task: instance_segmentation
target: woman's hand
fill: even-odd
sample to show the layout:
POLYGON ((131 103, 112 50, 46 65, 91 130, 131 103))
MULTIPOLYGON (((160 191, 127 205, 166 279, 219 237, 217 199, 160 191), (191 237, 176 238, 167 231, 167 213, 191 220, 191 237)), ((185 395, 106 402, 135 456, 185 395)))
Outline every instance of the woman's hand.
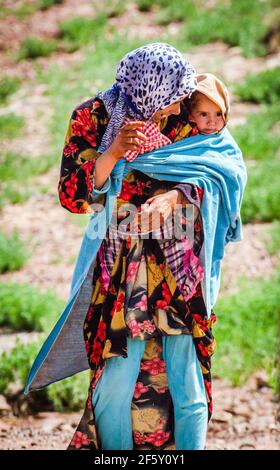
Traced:
POLYGON ((116 161, 123 157, 127 151, 135 151, 140 146, 142 142, 147 140, 147 138, 141 131, 145 123, 142 121, 132 121, 122 127, 109 148, 106 153, 111 155, 116 161))
POLYGON ((142 142, 147 140, 147 138, 141 131, 145 123, 142 121, 132 121, 125 125, 119 132, 108 149, 101 155, 97 159, 95 164, 94 185, 95 189, 100 189, 110 174, 118 160, 123 157, 128 150, 136 150, 141 143, 142 142))
POLYGON ((181 200, 181 192, 175 189, 162 194, 157 195, 150 198, 142 205, 141 216, 142 232, 154 230, 162 226, 174 209, 176 204, 180 204, 181 200), (145 226, 145 225, 149 223, 149 229, 145 226))

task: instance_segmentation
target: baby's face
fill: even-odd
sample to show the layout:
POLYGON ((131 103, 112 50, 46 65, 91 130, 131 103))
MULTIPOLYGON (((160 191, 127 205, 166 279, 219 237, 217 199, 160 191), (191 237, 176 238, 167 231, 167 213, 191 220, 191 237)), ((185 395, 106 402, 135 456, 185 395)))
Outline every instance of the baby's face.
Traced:
POLYGON ((191 114, 194 121, 199 131, 204 134, 209 134, 217 132, 221 130, 224 126, 224 121, 222 113, 219 107, 212 101, 205 96, 202 93, 196 105, 193 109, 191 114))

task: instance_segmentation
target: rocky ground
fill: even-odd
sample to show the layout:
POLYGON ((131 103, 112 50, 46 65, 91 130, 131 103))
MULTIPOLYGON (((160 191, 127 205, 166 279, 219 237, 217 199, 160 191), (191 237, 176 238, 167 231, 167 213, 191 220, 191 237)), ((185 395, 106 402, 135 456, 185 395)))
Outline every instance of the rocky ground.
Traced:
MULTIPOLYGON (((280 442, 279 413, 279 405, 276 401, 267 383, 265 374, 262 370, 254 374, 244 387, 233 388, 225 380, 214 379, 214 413, 209 425, 206 450, 279 450, 280 442)), ((41 412, 34 416, 27 416, 18 418, 12 415, 9 407, 4 399, 0 397, 0 410, 2 407, 2 416, 0 420, 0 449, 13 450, 18 449, 47 450, 66 449, 72 437, 83 411, 74 413, 41 412)))
MULTIPOLYGON (((74 259, 78 253, 84 225, 58 205, 57 188, 59 165, 36 179, 34 192, 30 199, 23 204, 5 206, 1 212, 0 229, 9 233, 14 228, 18 229, 22 238, 29 246, 32 256, 22 270, 1 275, 1 281, 28 282, 44 289, 51 288, 64 300, 68 297, 74 259)), ((39 11, 21 22, 12 15, 6 18, 0 18, 0 66, 2 71, 18 75, 27 80, 6 107, 1 109, 1 113, 12 112, 25 115, 28 121, 23 137, 2 144, 4 148, 7 144, 14 152, 23 148, 32 156, 41 155, 41 149, 48 146, 50 137, 47 130, 47 125, 52 113, 43 85, 35 82, 34 68, 30 61, 16 62, 10 60, 9 49, 11 54, 16 53, 22 39, 31 32, 41 38, 58 37, 58 21, 70 18, 76 7, 76 0, 66 0, 60 5, 55 6, 44 12, 39 11), (37 114, 38 107, 44 108, 44 113, 37 114)), ((207 449, 280 449, 279 409, 263 371, 258 371, 244 386, 236 388, 219 379, 214 379, 214 414, 209 426, 207 449)), ((0 395, 0 449, 66 449, 82 412, 68 414, 53 412, 42 412, 32 416, 15 417, 4 397, 0 395)), ((249 224, 244 227, 244 241, 228 247, 222 269, 223 279, 221 288, 230 293, 234 288, 238 273, 253 277, 258 276, 261 270, 263 277, 269 277, 278 261, 276 256, 269 256, 264 242, 269 224, 249 224)), ((231 48, 218 42, 195 48, 187 56, 200 73, 206 70, 217 74, 231 83, 239 81, 249 72, 275 66, 279 61, 279 51, 264 58, 244 59, 239 48, 231 48)), ((44 67, 53 62, 60 66, 68 66, 82 59, 81 50, 71 54, 55 52, 50 58, 37 59, 40 66, 44 67)), ((0 333, 0 352, 13 348, 17 335, 24 341, 34 340, 35 333, 15 333, 2 329, 0 333)), ((242 124, 247 113, 258 109, 257 105, 240 103, 233 97, 231 124, 242 124)), ((132 5, 126 14, 119 19, 111 18, 112 24, 116 22, 124 29, 126 25, 139 24, 139 13, 132 5)), ((142 32, 145 38, 161 32, 160 26, 156 32, 149 14, 141 13, 142 32)), ((90 15, 95 11, 91 0, 79 0, 79 15, 90 15)), ((171 24, 169 30, 175 33, 179 25, 171 24)))

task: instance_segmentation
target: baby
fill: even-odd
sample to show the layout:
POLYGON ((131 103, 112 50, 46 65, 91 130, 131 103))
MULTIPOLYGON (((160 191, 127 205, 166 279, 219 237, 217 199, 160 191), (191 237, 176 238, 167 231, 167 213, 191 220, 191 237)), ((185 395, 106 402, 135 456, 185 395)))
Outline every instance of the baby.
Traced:
POLYGON ((230 106, 229 101, 229 95, 228 91, 222 82, 211 73, 197 74, 197 79, 198 85, 196 90, 189 99, 185 100, 185 103, 189 112, 189 121, 192 128, 188 136, 199 134, 204 134, 206 135, 219 133, 225 126, 227 124, 230 106))

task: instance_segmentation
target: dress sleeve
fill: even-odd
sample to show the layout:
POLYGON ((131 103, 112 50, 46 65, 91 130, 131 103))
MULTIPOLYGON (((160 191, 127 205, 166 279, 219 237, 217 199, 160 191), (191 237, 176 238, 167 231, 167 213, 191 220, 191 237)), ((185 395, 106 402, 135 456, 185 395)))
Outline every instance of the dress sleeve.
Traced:
POLYGON ((94 211, 90 204, 97 203, 104 204, 105 200, 105 195, 111 184, 111 179, 109 175, 102 188, 94 189, 94 173, 96 160, 101 154, 97 150, 106 127, 106 116, 102 115, 102 106, 99 101, 93 101, 91 100, 81 105, 74 110, 69 121, 68 128, 64 142, 58 186, 58 192, 60 203, 64 208, 73 213, 93 213, 94 211))

